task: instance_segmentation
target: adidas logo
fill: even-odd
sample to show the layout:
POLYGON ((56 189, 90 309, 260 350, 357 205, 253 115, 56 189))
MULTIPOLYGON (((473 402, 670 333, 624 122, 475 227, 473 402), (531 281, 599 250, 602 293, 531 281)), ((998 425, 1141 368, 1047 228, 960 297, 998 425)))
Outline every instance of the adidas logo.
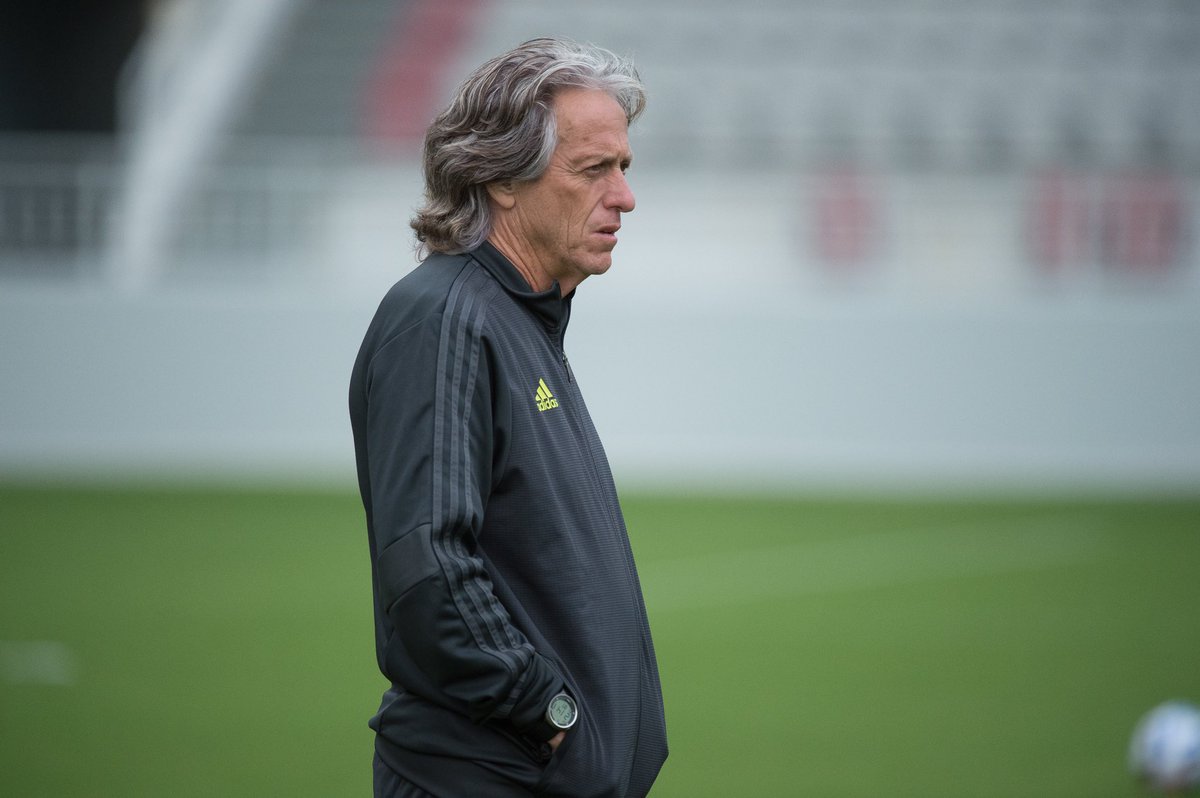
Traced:
POLYGON ((535 394, 535 398, 539 412, 559 407, 557 399, 555 398, 543 379, 539 379, 538 389, 535 394))

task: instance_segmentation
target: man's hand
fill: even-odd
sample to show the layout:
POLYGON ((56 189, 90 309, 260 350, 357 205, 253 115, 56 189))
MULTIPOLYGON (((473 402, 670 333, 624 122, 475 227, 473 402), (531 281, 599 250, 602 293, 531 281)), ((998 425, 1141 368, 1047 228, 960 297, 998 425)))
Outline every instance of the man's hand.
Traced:
POLYGON ((559 746, 565 738, 565 731, 561 731, 548 741, 549 746, 551 747, 552 751, 556 751, 559 746))

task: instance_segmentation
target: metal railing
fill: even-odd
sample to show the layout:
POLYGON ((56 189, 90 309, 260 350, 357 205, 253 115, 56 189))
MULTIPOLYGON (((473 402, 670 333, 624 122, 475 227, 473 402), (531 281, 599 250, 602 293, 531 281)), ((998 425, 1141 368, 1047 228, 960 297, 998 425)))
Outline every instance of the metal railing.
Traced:
MULTIPOLYGON (((220 161, 200 171, 179 211, 181 217, 164 249, 166 275, 197 268, 192 262, 222 260, 236 263, 243 272, 268 269, 277 259, 304 260, 313 232, 327 212, 333 178, 352 160, 342 153, 318 144, 251 142, 231 149, 220 161)), ((72 276, 111 280, 114 233, 118 228, 127 176, 126 164, 111 141, 92 138, 41 140, 25 137, 0 138, 0 276, 72 276)))

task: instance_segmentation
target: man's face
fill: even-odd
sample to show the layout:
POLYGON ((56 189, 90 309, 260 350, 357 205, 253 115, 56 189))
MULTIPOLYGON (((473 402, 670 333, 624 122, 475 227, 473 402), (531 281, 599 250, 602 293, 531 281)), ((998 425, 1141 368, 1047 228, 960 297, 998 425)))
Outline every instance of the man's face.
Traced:
POLYGON ((633 158, 628 144, 626 115, 619 104, 605 91, 571 88, 555 96, 558 143, 545 173, 537 180, 515 185, 513 189, 512 230, 525 265, 541 275, 560 282, 565 295, 589 275, 605 273, 610 267, 622 213, 632 211, 636 202, 624 175, 633 158))

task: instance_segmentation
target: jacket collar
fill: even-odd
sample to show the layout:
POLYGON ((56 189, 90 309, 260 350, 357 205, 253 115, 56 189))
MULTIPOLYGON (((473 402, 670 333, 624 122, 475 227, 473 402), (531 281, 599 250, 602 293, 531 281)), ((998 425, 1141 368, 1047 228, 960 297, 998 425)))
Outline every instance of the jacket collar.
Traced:
POLYGON ((564 333, 569 319, 571 303, 574 292, 566 297, 562 297, 559 284, 556 280, 547 291, 535 292, 514 265, 496 248, 486 241, 469 254, 478 262, 500 283, 507 293, 528 309, 540 320, 550 333, 560 335, 564 333))

